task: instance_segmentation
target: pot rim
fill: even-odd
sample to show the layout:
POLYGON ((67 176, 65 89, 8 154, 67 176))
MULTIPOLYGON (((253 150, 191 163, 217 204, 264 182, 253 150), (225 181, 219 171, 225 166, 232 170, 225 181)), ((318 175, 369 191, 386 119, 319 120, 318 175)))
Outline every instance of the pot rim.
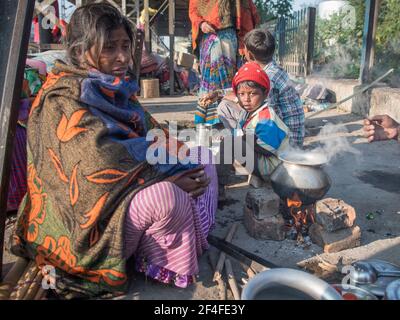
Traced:
POLYGON ((286 163, 303 166, 318 167, 320 167, 327 164, 329 162, 328 159, 329 158, 320 159, 320 161, 317 161, 313 163, 307 162, 307 159, 303 160, 303 163, 300 159, 300 161, 298 161, 287 159, 287 153, 285 152, 281 152, 283 153, 278 154, 278 159, 285 163, 286 163))

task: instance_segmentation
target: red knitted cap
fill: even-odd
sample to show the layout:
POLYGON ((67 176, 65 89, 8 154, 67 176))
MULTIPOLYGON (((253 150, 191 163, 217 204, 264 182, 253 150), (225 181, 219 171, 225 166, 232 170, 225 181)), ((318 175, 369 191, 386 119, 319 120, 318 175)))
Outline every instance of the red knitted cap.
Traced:
POLYGON ((232 87, 235 94, 237 94, 237 87, 241 82, 246 81, 252 81, 257 83, 261 86, 265 88, 268 94, 270 90, 270 81, 267 75, 261 67, 257 63, 253 62, 248 62, 241 67, 236 74, 233 79, 232 83, 232 87))

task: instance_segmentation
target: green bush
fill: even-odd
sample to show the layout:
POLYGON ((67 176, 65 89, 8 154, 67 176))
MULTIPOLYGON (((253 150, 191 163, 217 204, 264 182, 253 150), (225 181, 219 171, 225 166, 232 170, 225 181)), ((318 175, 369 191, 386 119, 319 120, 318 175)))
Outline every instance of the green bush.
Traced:
POLYGON ((314 71, 321 73, 325 76, 339 78, 357 78, 359 73, 361 54, 361 44, 359 35, 352 29, 342 23, 347 13, 335 13, 328 19, 324 19, 317 18, 316 27, 316 33, 314 59, 314 71))

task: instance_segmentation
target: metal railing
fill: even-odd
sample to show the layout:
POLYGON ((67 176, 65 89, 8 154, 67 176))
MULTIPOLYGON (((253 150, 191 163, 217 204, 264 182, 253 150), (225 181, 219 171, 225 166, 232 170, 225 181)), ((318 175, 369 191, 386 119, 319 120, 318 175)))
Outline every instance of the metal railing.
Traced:
POLYGON ((316 8, 310 7, 296 12, 289 18, 280 18, 275 21, 274 30, 277 44, 275 58, 277 61, 288 73, 299 76, 307 76, 312 72, 313 66, 314 39, 315 33, 316 8))

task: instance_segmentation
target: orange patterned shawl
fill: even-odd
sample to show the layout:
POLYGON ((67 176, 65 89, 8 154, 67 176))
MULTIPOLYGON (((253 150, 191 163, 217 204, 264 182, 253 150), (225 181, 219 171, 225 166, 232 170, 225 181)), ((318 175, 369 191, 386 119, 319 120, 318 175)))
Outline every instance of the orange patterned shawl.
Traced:
MULTIPOLYGON (((159 127, 157 123, 130 94, 136 85, 110 76, 79 69, 58 62, 32 105, 28 126, 28 169, 28 191, 20 207, 16 228, 13 236, 11 249, 14 254, 34 259, 38 266, 51 265, 56 268, 56 289, 59 294, 70 297, 85 296, 98 296, 108 292, 117 293, 126 291, 128 283, 123 246, 124 224, 126 209, 134 193, 147 186, 163 180, 172 174, 156 165, 150 166, 145 159, 139 159, 140 141, 145 140, 145 130, 159 127), (97 99, 102 103, 91 102, 90 98, 97 99), (145 115, 140 119, 132 115, 145 115), (122 103, 130 97, 129 103, 122 103), (132 116, 125 116, 129 112, 132 116), (135 153, 129 152, 132 148, 135 153)), ((176 168, 179 164, 170 166, 176 168)))

